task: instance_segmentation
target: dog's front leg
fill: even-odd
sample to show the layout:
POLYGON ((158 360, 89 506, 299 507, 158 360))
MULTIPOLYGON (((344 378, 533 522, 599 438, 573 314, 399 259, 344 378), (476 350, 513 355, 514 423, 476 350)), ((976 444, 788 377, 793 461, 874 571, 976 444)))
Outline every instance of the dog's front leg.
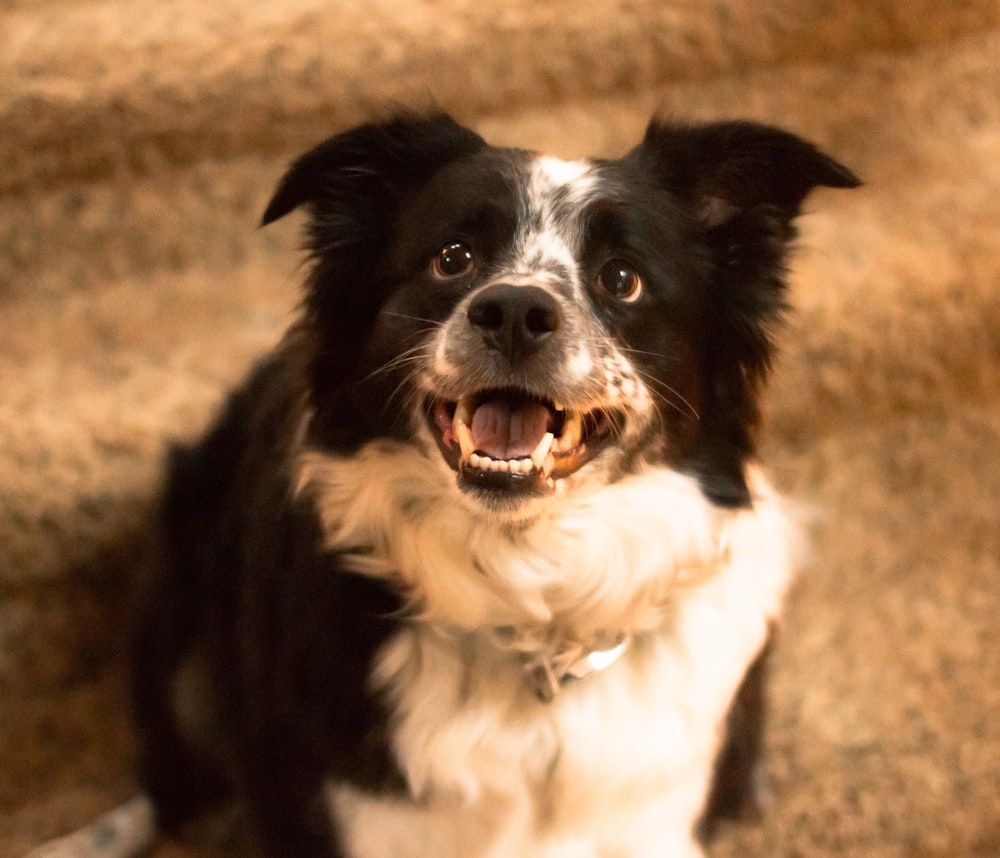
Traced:
POLYGON ((760 814, 767 799, 766 773, 762 756, 763 731, 766 712, 765 687, 767 670, 774 634, 772 630, 765 645, 748 670, 734 699, 727 718, 725 743, 719 753, 712 787, 699 828, 699 835, 703 841, 710 842, 721 820, 755 818, 760 814))

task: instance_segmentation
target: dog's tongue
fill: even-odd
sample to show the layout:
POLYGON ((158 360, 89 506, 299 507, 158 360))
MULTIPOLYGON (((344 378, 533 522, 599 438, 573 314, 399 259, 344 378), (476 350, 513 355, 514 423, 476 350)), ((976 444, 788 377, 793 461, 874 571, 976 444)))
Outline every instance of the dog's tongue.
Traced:
POLYGON ((486 401, 474 411, 470 427, 476 449, 497 460, 505 460, 530 455, 548 430, 550 415, 548 408, 538 402, 524 401, 515 402, 503 399, 486 401))

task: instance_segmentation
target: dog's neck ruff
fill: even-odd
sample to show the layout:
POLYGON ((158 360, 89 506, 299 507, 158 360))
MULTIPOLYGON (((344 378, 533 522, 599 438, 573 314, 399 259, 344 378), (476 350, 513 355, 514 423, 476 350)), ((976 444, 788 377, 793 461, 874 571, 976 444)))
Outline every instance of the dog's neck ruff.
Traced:
POLYGON ((530 522, 513 525, 467 509, 440 463, 410 445, 377 440, 350 457, 305 450, 298 459, 297 485, 309 494, 321 521, 326 545, 354 572, 386 580, 405 595, 413 622, 455 641, 485 635, 488 647, 524 672, 525 686, 537 699, 551 703, 569 683, 614 666, 638 638, 664 628, 679 593, 730 563, 733 552, 746 553, 741 543, 784 534, 785 522, 763 481, 750 474, 764 503, 753 510, 725 510, 706 500, 695 479, 666 468, 651 468, 608 485, 593 485, 547 502, 546 511, 530 522))

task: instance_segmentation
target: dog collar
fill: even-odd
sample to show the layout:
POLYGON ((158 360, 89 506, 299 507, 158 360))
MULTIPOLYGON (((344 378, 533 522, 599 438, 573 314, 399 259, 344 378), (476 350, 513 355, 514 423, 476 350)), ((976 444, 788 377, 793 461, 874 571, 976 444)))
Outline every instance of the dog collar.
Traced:
POLYGON ((631 639, 623 633, 610 647, 585 651, 580 647, 573 647, 564 652, 553 655, 535 654, 529 657, 526 653, 524 667, 529 685, 540 702, 551 703, 561 691, 563 686, 570 681, 582 679, 596 672, 603 671, 618 661, 628 648, 631 639))

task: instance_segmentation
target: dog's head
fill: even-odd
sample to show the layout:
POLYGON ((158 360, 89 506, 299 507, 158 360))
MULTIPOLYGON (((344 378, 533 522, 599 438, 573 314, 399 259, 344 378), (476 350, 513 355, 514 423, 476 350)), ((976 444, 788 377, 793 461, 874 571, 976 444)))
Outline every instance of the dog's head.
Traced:
POLYGON ((289 170, 263 217, 267 224, 305 203, 309 207, 308 244, 313 260, 304 325, 311 340, 312 443, 344 453, 384 436, 417 444, 447 465, 448 476, 475 504, 516 517, 545 498, 596 481, 606 482, 649 464, 665 464, 694 474, 713 502, 733 506, 749 502, 744 472, 759 418, 758 395, 772 355, 771 334, 784 306, 784 257, 802 201, 814 186, 853 187, 859 182, 847 169, 790 133, 748 122, 685 126, 653 121, 640 145, 619 160, 564 161, 520 150, 495 148, 446 117, 404 115, 342 133, 304 155, 289 170))

